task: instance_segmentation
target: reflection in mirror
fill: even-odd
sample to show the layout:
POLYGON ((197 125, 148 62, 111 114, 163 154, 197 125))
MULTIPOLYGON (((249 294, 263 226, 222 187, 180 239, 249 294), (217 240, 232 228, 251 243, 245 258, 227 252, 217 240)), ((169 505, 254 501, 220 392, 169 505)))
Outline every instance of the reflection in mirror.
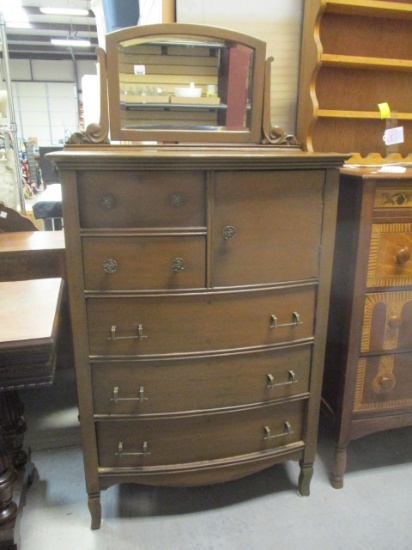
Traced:
POLYGON ((157 36, 123 41, 118 44, 120 111, 120 128, 125 129, 154 129, 224 131, 240 132, 250 130, 253 83, 254 51, 251 47, 227 40, 195 36, 157 36))

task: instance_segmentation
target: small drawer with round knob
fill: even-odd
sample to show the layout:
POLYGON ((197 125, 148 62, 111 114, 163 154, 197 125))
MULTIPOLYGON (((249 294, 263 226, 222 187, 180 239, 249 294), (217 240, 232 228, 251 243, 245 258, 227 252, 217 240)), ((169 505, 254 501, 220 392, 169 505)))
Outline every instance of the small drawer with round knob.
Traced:
POLYGON ((392 223, 390 224, 373 224, 372 229, 367 278, 367 288, 380 287, 405 286, 412 285, 412 223, 392 223))
POLYGON ((205 175, 202 171, 174 172, 144 172, 125 171, 112 172, 106 171, 82 172, 79 176, 79 205, 80 225, 84 228, 132 228, 155 227, 194 227, 205 226, 205 175))
POLYGON ((83 239, 83 253, 85 286, 86 290, 127 290, 164 289, 201 288, 205 286, 205 263, 206 259, 205 238, 201 236, 161 236, 157 237, 88 237, 83 239))

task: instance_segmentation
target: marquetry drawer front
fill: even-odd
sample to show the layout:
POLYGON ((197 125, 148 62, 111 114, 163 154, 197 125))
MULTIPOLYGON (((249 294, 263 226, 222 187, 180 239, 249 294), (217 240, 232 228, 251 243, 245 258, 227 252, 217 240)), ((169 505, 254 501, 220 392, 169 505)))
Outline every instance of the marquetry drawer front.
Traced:
POLYGON ((381 411, 387 409, 412 407, 412 353, 397 353, 399 354, 376 356, 360 358, 358 365, 357 379, 354 411, 365 412, 381 411))
POLYGON ((204 178, 203 172, 163 172, 155 171, 151 172, 111 171, 107 172, 79 172, 79 198, 80 224, 82 228, 172 227, 205 226, 205 201, 204 178))
POLYGON ((205 264, 206 250, 204 237, 182 237, 123 237, 89 238, 83 239, 83 257, 85 284, 86 290, 104 290, 196 288, 205 287, 206 269, 205 264))
POLYGON ((311 351, 311 346, 301 347, 262 353, 198 359, 183 359, 153 362, 146 361, 106 363, 95 363, 92 367, 94 408, 96 415, 142 415, 184 411, 209 410, 224 407, 237 407, 242 405, 268 402, 272 400, 306 394, 309 390, 309 378, 311 351))
POLYGON ((412 291, 373 293, 367 295, 365 301, 364 320, 362 332, 361 352, 374 352, 394 350, 405 350, 412 349, 412 291))
POLYGON ((90 298, 87 302, 90 354, 94 356, 171 354, 175 353, 238 349, 245 347, 262 346, 311 338, 313 333, 316 286, 308 286, 275 291, 259 291, 248 293, 229 293, 187 294, 183 296, 153 296, 108 298, 90 298))
POLYGON ((306 401, 302 400, 284 404, 261 407, 243 411, 208 414, 177 418, 144 419, 100 421, 96 423, 99 462, 100 466, 117 468, 139 466, 158 466, 215 460, 255 453, 259 454, 274 449, 302 441, 306 401))
POLYGON ((367 282, 367 287, 383 287, 412 285, 412 224, 408 223, 400 223, 398 224, 373 224, 372 230, 367 282))
POLYGON ((398 210, 412 208, 412 180, 407 180, 408 182, 398 188, 393 186, 383 187, 379 187, 376 191, 375 196, 374 207, 378 209, 396 209, 398 210))
POLYGON ((216 173, 215 178, 215 197, 213 229, 213 282, 215 286, 254 284, 296 280, 303 280, 317 277, 323 213, 323 197, 324 173, 318 172, 246 172, 216 173))

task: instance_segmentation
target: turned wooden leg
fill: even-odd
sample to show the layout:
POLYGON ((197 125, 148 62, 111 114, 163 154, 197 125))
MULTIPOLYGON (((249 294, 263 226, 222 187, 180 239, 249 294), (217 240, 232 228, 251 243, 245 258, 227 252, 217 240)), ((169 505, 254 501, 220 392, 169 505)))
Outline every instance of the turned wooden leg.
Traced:
POLYGON ((13 486, 16 476, 8 450, 0 428, 0 527, 10 522, 10 520, 14 519, 17 513, 17 505, 12 501, 13 493, 13 486))
POLYGON ((347 446, 336 445, 335 449, 335 453, 333 470, 331 476, 331 484, 333 488, 339 489, 343 487, 343 476, 346 470, 347 458, 347 446))
POLYGON ((302 461, 300 461, 300 473, 298 483, 298 494, 301 496, 310 496, 310 484, 313 474, 313 464, 306 464, 302 461))
POLYGON ((101 511, 100 492, 96 493, 89 494, 88 503, 89 510, 91 515, 91 529, 94 530, 99 529, 101 525, 101 511))
POLYGON ((23 468, 27 461, 27 453, 23 450, 24 434, 27 428, 23 415, 24 413, 24 405, 16 391, 6 391, 0 393, 0 424, 6 446, 11 456, 13 466, 17 469, 23 468))

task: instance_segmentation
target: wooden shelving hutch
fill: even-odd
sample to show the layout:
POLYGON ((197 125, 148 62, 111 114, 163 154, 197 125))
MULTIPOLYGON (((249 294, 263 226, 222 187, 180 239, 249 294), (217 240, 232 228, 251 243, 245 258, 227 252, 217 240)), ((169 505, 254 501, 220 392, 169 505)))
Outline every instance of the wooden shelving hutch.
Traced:
POLYGON ((403 126, 405 141, 394 150, 402 156, 408 155, 412 148, 412 7, 411 1, 351 0, 306 0, 305 7, 298 113, 297 136, 308 151, 335 151, 343 153, 357 153, 364 157, 372 152, 385 156, 389 152, 383 140, 386 127, 403 126), (377 105, 381 103, 388 103, 391 110, 391 117, 383 120, 377 105))

